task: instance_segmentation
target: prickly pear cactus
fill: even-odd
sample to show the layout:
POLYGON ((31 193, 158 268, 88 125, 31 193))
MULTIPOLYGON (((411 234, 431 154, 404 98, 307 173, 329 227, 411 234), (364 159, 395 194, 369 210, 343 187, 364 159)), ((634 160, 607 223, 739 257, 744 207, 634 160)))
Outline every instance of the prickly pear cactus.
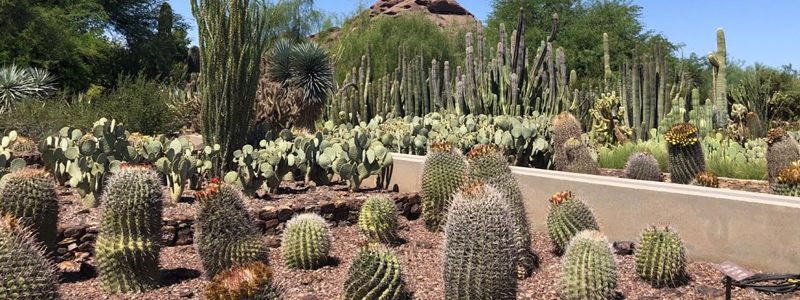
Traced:
POLYGON ((683 283, 686 278, 686 268, 685 249, 681 238, 671 227, 651 226, 642 232, 635 254, 635 269, 638 276, 655 287, 674 287, 683 283))
POLYGON ((702 172, 697 174, 690 184, 693 185, 708 187, 715 188, 719 188, 719 180, 717 175, 711 172, 702 172))
POLYGON ((799 160, 782 169, 778 174, 776 182, 772 190, 774 194, 788 196, 800 197, 800 160, 799 160))
POLYGON ((452 198, 452 196, 467 181, 467 163, 465 157, 460 151, 456 150, 453 144, 449 142, 439 142, 431 144, 428 150, 423 167, 421 179, 422 193, 422 215, 426 228, 431 231, 441 231, 448 205, 452 198))
POLYGON ((698 172, 699 173, 706 170, 704 153, 698 137, 698 133, 697 129, 694 125, 687 123, 681 123, 672 126, 669 131, 665 134, 665 139, 667 143, 668 159, 668 165, 671 176, 671 182, 683 184, 689 184, 698 172))
POLYGON ((282 243, 282 251, 283 257, 287 266, 292 269, 315 269, 320 267, 328 262, 328 257, 331 246, 331 238, 327 222, 321 216, 311 213, 303 213, 295 216, 287 222, 282 243))
POLYGON ((444 231, 445 239, 443 264, 445 288, 445 299, 516 299, 517 283, 517 261, 511 258, 517 255, 512 209, 501 192, 492 186, 477 182, 470 182, 460 192, 456 193, 448 213, 444 231))
POLYGON ((517 263, 520 278, 526 277, 531 274, 536 265, 536 257, 530 252, 531 238, 521 191, 515 177, 512 173, 507 162, 503 156, 502 149, 494 145, 490 144, 477 147, 468 153, 467 157, 469 164, 469 175, 471 180, 476 180, 495 187, 504 195, 504 199, 511 208, 514 224, 513 228, 514 232, 515 243, 517 247, 517 263))
POLYGON ((396 256, 387 247, 377 243, 372 243, 367 245, 359 252, 349 268, 348 275, 344 285, 345 300, 399 300, 408 298, 405 289, 405 282, 403 277, 401 264, 396 256))
POLYGON ((38 169, 27 168, 5 175, 0 182, 0 213, 10 214, 30 224, 38 239, 44 243, 49 253, 55 252, 58 239, 57 225, 59 210, 59 206, 55 188, 55 182, 49 173, 38 169))
POLYGON ((571 138, 576 138, 580 139, 582 133, 581 124, 572 114, 567 111, 564 111, 553 118, 552 144, 554 149, 553 158, 555 169, 561 171, 565 170, 567 161, 566 157, 567 155, 564 146, 565 142, 571 138))
POLYGON ((213 178, 204 191, 197 192, 196 197, 200 205, 198 209, 196 220, 196 229, 194 241, 207 277, 212 278, 224 270, 250 262, 267 262, 268 258, 266 246, 259 231, 255 226, 249 212, 243 202, 243 195, 240 190, 230 184, 220 183, 218 178, 213 178))
POLYGON ((362 206, 359 218, 359 225, 361 234, 368 238, 368 240, 375 241, 382 243, 393 243, 397 238, 397 215, 394 203, 386 197, 371 197, 366 200, 362 206))
POLYGON ((564 152, 567 154, 565 158, 567 161, 561 164, 565 165, 564 171, 575 173, 590 174, 599 175, 599 164, 592 158, 588 148, 582 141, 580 138, 569 138, 564 145, 564 152))
POLYGON ((614 299, 617 279, 617 265, 607 238, 601 232, 594 230, 585 230, 580 232, 571 240, 563 257, 561 279, 561 298, 567 300, 599 300, 614 299))
POLYGON ((786 131, 782 127, 777 127, 772 129, 768 132, 766 140, 768 145, 766 154, 767 160, 768 181, 773 188, 777 180, 778 174, 783 168, 789 166, 795 161, 800 160, 800 146, 795 139, 788 136, 786 131))
POLYGON ((205 295, 208 300, 277 300, 281 299, 281 293, 274 283, 274 272, 270 267, 261 262, 250 262, 223 271, 216 275, 206 287, 205 295))
POLYGON ((550 210, 547 217, 547 227, 549 235, 557 253, 563 253, 570 240, 580 231, 590 229, 595 230, 599 230, 599 226, 594 215, 588 205, 576 197, 569 191, 562 191, 552 196, 550 200, 550 210))
POLYGON ((34 232, 21 221, 9 214, 0 216, 0 267, 0 299, 39 299, 46 300, 59 298, 57 285, 58 279, 56 268, 46 256, 45 249, 39 240, 34 236, 34 232))
POLYGON ((653 155, 647 152, 637 152, 630 156, 626 165, 625 172, 625 177, 631 179, 654 181, 663 181, 663 177, 660 171, 658 162, 653 155))
POLYGON ((158 285, 160 274, 159 267, 163 202, 165 198, 157 173, 148 166, 125 165, 115 174, 109 178, 103 196, 104 209, 95 251, 101 281, 100 288, 108 293, 144 292, 158 285))

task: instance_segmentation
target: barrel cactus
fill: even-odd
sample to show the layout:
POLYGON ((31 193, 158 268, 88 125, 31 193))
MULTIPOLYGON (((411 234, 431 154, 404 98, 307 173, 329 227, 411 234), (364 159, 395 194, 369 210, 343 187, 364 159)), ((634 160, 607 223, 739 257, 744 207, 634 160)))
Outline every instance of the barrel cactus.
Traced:
POLYGON ((213 178, 204 190, 195 193, 199 204, 196 220, 196 229, 194 241, 207 277, 212 278, 224 270, 251 262, 267 262, 268 258, 267 249, 260 232, 255 226, 249 212, 243 202, 244 197, 241 191, 231 184, 221 183, 218 178, 213 178))
POLYGON ((495 145, 480 145, 468 153, 467 157, 469 164, 469 176, 471 180, 476 180, 492 186, 502 193, 512 212, 513 225, 515 244, 517 248, 517 262, 519 277, 523 278, 531 274, 536 265, 536 258, 530 251, 531 237, 521 191, 517 181, 503 155, 502 149, 495 145))
POLYGON ((315 269, 320 267, 327 263, 329 253, 331 246, 331 238, 327 222, 321 216, 311 213, 304 213, 295 216, 287 222, 282 242, 282 252, 285 263, 290 269, 315 269))
POLYGON ((715 188, 719 188, 719 180, 717 175, 711 172, 702 172, 697 174, 690 184, 700 186, 715 188))
POLYGON ((658 162, 653 155, 647 152, 637 152, 630 156, 627 162, 625 170, 625 177, 631 179, 654 181, 662 181, 663 179, 658 162))
POLYGON ((405 282, 402 273, 401 265, 397 257, 386 247, 378 243, 370 243, 361 250, 353 261, 349 269, 347 278, 344 285, 345 300, 396 300, 408 298, 405 289, 405 282))
POLYGON ((279 290, 274 283, 274 272, 270 267, 261 262, 249 262, 223 271, 216 275, 206 286, 205 295, 208 300, 277 300, 282 298, 279 290))
POLYGON ((667 142, 668 158, 668 165, 671 176, 671 181, 675 183, 686 184, 690 183, 695 177, 697 173, 703 172, 706 168, 703 150, 698 137, 698 131, 696 127, 689 123, 681 123, 672 126, 669 131, 664 135, 667 142))
POLYGON ((159 261, 161 234, 163 201, 165 196, 157 173, 148 166, 124 165, 120 170, 109 178, 103 194, 102 202, 104 207, 95 249, 96 258, 100 277, 100 290, 111 293, 144 292, 156 286, 160 280, 159 261))
POLYGON ((788 166, 783 168, 778 174, 776 182, 773 187, 772 191, 774 194, 788 196, 800 197, 800 161, 796 161, 788 166))
POLYGON ((766 141, 768 145, 766 154, 767 162, 768 180, 773 189, 777 180, 778 174, 783 168, 789 166, 795 161, 800 160, 800 146, 795 139, 787 135, 787 133, 782 127, 777 127, 770 130, 767 135, 766 141))
POLYGON ((667 226, 650 226, 642 232, 635 254, 635 269, 638 276, 655 287, 674 287, 683 283, 687 277, 686 274, 686 266, 685 249, 681 237, 671 228, 667 226))
POLYGON ((467 163, 462 153, 457 150, 451 142, 437 142, 430 145, 423 165, 421 180, 422 211, 422 215, 426 228, 431 231, 440 231, 442 227, 448 205, 452 198, 452 196, 464 183, 467 179, 467 163))
POLYGON ((0 217, 0 267, 0 299, 39 299, 46 300, 59 298, 57 285, 58 279, 56 268, 46 256, 44 245, 35 237, 35 233, 20 220, 9 214, 5 214, 0 217))
POLYGON ((394 203, 386 197, 371 197, 366 200, 363 205, 359 217, 359 225, 361 233, 370 240, 385 243, 393 243, 397 238, 397 228, 398 226, 396 209, 394 203))
POLYGON ((39 169, 26 168, 6 175, 0 181, 0 213, 9 214, 29 224, 36 234, 37 238, 43 242, 49 253, 54 253, 58 239, 57 225, 59 210, 59 206, 55 188, 55 182, 49 173, 39 169))
POLYGON ((564 149, 566 162, 561 164, 565 166, 564 171, 576 173, 599 175, 599 164, 592 157, 589 149, 580 138, 569 138, 564 145, 564 149))
POLYGON ((599 230, 596 219, 588 205, 576 197, 569 191, 563 191, 552 196, 550 200, 550 210, 547 217, 547 230, 553 244, 557 253, 563 253, 572 238, 581 231, 590 229, 599 230))
POLYGON ((617 265, 607 238, 601 232, 594 230, 584 230, 577 234, 571 241, 563 258, 561 279, 562 299, 569 300, 575 300, 614 299, 617 279, 617 265))
POLYGON ((567 156, 564 145, 570 138, 580 138, 582 133, 581 124, 570 112, 564 111, 553 118, 552 144, 554 149, 553 158, 555 169, 561 171, 565 170, 566 166, 565 162, 567 162, 566 156, 567 156))
POLYGON ((516 299, 517 283, 517 260, 511 259, 517 255, 512 209, 501 192, 492 186, 477 182, 469 182, 461 192, 456 193, 448 213, 444 231, 445 239, 443 264, 445 288, 445 299, 516 299))

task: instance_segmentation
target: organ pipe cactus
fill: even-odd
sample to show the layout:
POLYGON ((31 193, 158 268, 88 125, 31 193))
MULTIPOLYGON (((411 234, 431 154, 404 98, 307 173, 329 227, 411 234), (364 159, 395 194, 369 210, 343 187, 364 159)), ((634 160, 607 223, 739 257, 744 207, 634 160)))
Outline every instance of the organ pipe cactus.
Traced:
POLYGON ((456 193, 447 214, 444 231, 445 238, 443 268, 444 267, 445 299, 516 299, 517 283, 515 279, 517 272, 517 260, 511 258, 517 255, 512 207, 502 198, 507 197, 492 186, 477 182, 470 182, 460 191, 456 193))
POLYGON ((547 227, 548 233, 557 253, 563 253, 571 239, 580 231, 589 229, 600 230, 596 220, 588 205, 576 197, 569 191, 563 191, 552 196, 550 200, 550 210, 547 217, 547 227))
POLYGON ((9 214, 0 215, 0 266, 0 299, 38 299, 45 300, 58 299, 58 277, 56 267, 47 257, 44 246, 35 236, 34 232, 23 222, 9 214))
POLYGON ((49 172, 37 169, 26 168, 12 173, 3 177, 0 181, 0 213, 9 214, 29 224, 39 240, 43 242, 49 253, 55 252, 58 239, 57 227, 59 211, 59 204, 55 190, 55 183, 49 172))
POLYGON ((454 193, 458 191, 467 179, 467 161, 461 152, 455 149, 453 143, 449 142, 439 142, 431 144, 428 150, 423 167, 421 179, 422 193, 422 216, 427 229, 431 231, 438 231, 442 228, 448 205, 452 198, 454 193))
POLYGON ((118 172, 110 177, 103 195, 104 211, 95 248, 95 253, 100 276, 100 287, 104 292, 113 293, 144 292, 156 286, 160 280, 159 261, 163 201, 165 197, 157 173, 148 166, 125 165, 118 172))
POLYGON ((397 215, 394 202, 385 197, 371 197, 366 200, 362 206, 358 221, 361 234, 368 238, 369 240, 384 243, 393 243, 397 238, 397 215))
POLYGON ((656 287, 673 287, 679 285, 687 279, 686 266, 685 250, 682 239, 672 228, 665 226, 650 226, 642 232, 635 254, 635 266, 636 274, 647 282, 656 287))
POLYGON ((215 276, 206 287, 205 292, 206 298, 210 300, 278 300, 282 298, 280 292, 274 283, 274 274, 273 269, 261 262, 250 262, 223 271, 215 276))
POLYGON ((625 170, 625 177, 631 179, 654 181, 663 181, 658 162, 653 155, 647 152, 637 152, 630 156, 627 162, 625 170))
POLYGON ((766 140, 768 145, 766 155, 767 161, 768 181, 772 187, 776 183, 779 172, 784 168, 790 165, 795 161, 800 160, 800 146, 795 139, 791 138, 784 129, 780 127, 777 127, 769 130, 766 140))
POLYGON ((617 265, 607 238, 601 232, 594 230, 583 230, 571 239, 562 262, 561 285, 561 298, 567 300, 575 300, 614 299, 617 280, 617 265))
POLYGON ((353 261, 348 271, 348 276, 344 285, 344 299, 349 300, 399 300, 408 298, 405 288, 405 282, 403 277, 401 264, 397 257, 385 246, 376 243, 372 243, 365 246, 357 255, 353 261))
POLYGON ((687 184, 699 173, 705 171, 705 160, 703 150, 698 137, 698 132, 696 127, 688 123, 681 123, 672 126, 669 131, 665 134, 665 139, 667 143, 668 157, 668 165, 671 176, 671 181, 675 183, 687 184))
POLYGON ((331 238, 327 222, 321 216, 311 213, 305 213, 297 215, 287 222, 282 243, 282 251, 285 264, 292 269, 315 269, 320 267, 327 263, 329 252, 331 248, 331 238))

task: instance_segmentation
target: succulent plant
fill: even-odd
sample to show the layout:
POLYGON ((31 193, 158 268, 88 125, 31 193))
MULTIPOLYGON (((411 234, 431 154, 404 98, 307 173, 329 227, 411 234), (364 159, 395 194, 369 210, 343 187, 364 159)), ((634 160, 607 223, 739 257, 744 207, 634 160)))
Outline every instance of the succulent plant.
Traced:
POLYGON ((282 252, 285 263, 290 269, 315 269, 320 267, 328 262, 328 257, 331 246, 331 239, 328 225, 324 218, 316 214, 310 213, 304 213, 296 215, 286 223, 286 227, 282 241, 282 252))
POLYGON ((277 300, 281 299, 281 294, 274 282, 274 274, 273 269, 261 262, 250 262, 223 271, 216 275, 207 285, 205 291, 205 295, 208 300, 277 300))
POLYGON ((9 214, 2 214, 0 218, 0 266, 0 299, 39 299, 46 300, 59 298, 57 285, 58 277, 56 268, 47 257, 44 246, 40 241, 36 239, 35 234, 26 224, 25 220, 20 220, 9 214))
POLYGON ((448 206, 452 198, 454 193, 458 191, 467 179, 467 162, 463 154, 456 149, 452 143, 448 142, 439 142, 431 144, 426 155, 421 177, 422 195, 422 216, 427 229, 431 231, 441 231, 448 206))
POLYGON ((49 173, 39 169, 25 168, 3 177, 0 181, 0 213, 9 214, 29 224, 36 234, 37 239, 43 242, 48 252, 53 253, 56 249, 58 238, 57 226, 59 213, 59 204, 55 190, 55 183, 49 173))
POLYGON ((445 299, 516 299, 517 285, 516 277, 518 272, 516 258, 518 249, 515 243, 515 235, 513 215, 513 209, 505 199, 506 196, 493 186, 474 181, 466 184, 462 190, 456 193, 447 214, 444 231, 445 240, 443 265, 445 288, 445 299))
POLYGON ((689 183, 692 185, 702 186, 714 188, 719 188, 719 180, 717 175, 712 172, 702 172, 697 174, 695 178, 689 183))
POLYGON ((567 141, 571 138, 576 138, 580 139, 582 131, 580 122, 568 111, 564 111, 553 118, 552 144, 554 149, 553 158, 554 165, 556 170, 563 171, 567 166, 565 163, 569 160, 565 159, 567 155, 564 146, 567 141))
POLYGON ((643 231, 635 251, 635 268, 637 275, 647 282, 656 287, 675 287, 686 281, 686 265, 685 250, 682 239, 672 228, 665 226, 650 226, 643 231))
POLYGON ((617 265, 607 238, 601 232, 594 230, 585 230, 578 233, 570 242, 563 257, 561 279, 561 298, 567 300, 606 299, 614 299, 617 279, 617 265))
POLYGON ((647 152, 637 152, 630 156, 627 162, 625 170, 625 177, 631 179, 654 181, 662 181, 663 177, 659 167, 658 162, 653 155, 647 152))
POLYGON ((344 299, 349 300, 393 300, 408 299, 405 287, 405 283, 402 272, 402 268, 399 259, 386 246, 376 243, 370 243, 361 249, 351 264, 348 272, 348 276, 344 284, 344 299))
POLYGON ((773 188, 777 180, 778 174, 783 168, 789 166, 795 161, 800 160, 800 146, 796 140, 788 136, 786 131, 782 127, 777 127, 769 130, 766 140, 767 142, 767 161, 768 181, 773 188))
POLYGON ((590 229, 595 230, 599 230, 599 226, 594 215, 588 205, 576 197, 569 191, 562 191, 552 196, 550 200, 550 210, 547 217, 547 225, 548 233, 555 247, 557 253, 563 253, 572 238, 581 231, 590 229))
POLYGON ((477 147, 468 153, 467 157, 469 164, 469 176, 471 180, 476 180, 493 186, 501 192, 511 209, 512 215, 515 243, 517 247, 517 265, 520 278, 529 276, 536 266, 536 257, 530 252, 531 240, 527 218, 525 211, 522 194, 517 181, 510 169, 508 164, 504 158, 501 149, 494 145, 490 144, 477 147))
POLYGON ((207 277, 212 278, 224 270, 251 262, 267 262, 268 258, 266 246, 259 231, 255 226, 249 212, 242 201, 244 197, 240 190, 229 184, 219 182, 219 178, 213 178, 205 189, 195 194, 199 204, 196 220, 196 229, 194 241, 207 277))
POLYGON ((22 153, 36 151, 38 147, 37 146, 31 139, 25 137, 19 136, 18 136, 16 140, 11 147, 11 150, 15 152, 22 153))
POLYGON ((157 173, 149 166, 123 165, 120 170, 109 178, 103 196, 104 209, 98 237, 96 242, 95 251, 100 279, 100 290, 110 293, 144 292, 156 286, 160 280, 159 262, 163 201, 165 197, 157 173))
POLYGON ((675 183, 686 184, 690 183, 697 174, 706 170, 705 159, 702 147, 698 137, 698 131, 696 127, 689 123, 681 123, 672 126, 669 131, 665 134, 665 139, 667 143, 668 159, 668 167, 671 174, 671 181, 675 183))
POLYGON ((800 197, 800 159, 783 168, 778 174, 776 182, 773 186, 772 190, 773 194, 788 196, 800 197))
POLYGON ((16 142, 20 137, 17 132, 12 130, 5 136, 0 137, 0 178, 11 172, 20 170, 26 167, 27 162, 24 159, 15 157, 12 148, 16 142))
POLYGON ((358 221, 361 233, 370 240, 385 243, 393 243, 397 238, 397 215, 394 202, 385 197, 370 197, 364 203, 361 208, 358 221))
POLYGON ((762 123, 761 119, 757 113, 753 112, 748 112, 745 118, 745 123, 748 129, 749 135, 751 139, 762 138, 767 134, 764 128, 764 124, 762 123))
POLYGON ((568 172, 599 175, 599 164, 592 157, 587 146, 582 141, 580 138, 569 138, 564 145, 564 149, 566 162, 560 164, 565 166, 563 170, 568 172))

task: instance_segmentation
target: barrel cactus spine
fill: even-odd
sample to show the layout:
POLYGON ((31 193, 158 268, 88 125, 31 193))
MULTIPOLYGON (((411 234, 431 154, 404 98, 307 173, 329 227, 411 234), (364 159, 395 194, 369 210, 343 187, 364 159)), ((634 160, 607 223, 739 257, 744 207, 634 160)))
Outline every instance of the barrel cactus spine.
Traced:
POLYGON ((59 211, 59 205, 55 189, 55 182, 49 172, 38 169, 26 168, 6 175, 0 181, 0 213, 6 213, 21 219, 30 225, 36 234, 37 238, 43 242, 47 249, 48 253, 54 253, 58 239, 57 227, 59 211))
POLYGON ((561 286, 561 298, 567 300, 602 299, 615 299, 617 280, 617 264, 607 238, 601 232, 594 230, 585 230, 578 233, 570 242, 562 261, 561 286))
POLYGON ((205 295, 208 300, 277 300, 281 299, 281 294, 280 289, 274 284, 274 274, 273 269, 261 262, 249 262, 223 271, 216 275, 206 287, 205 291, 205 295))
POLYGON ((370 240, 385 243, 393 243, 397 238, 397 228, 398 226, 396 209, 394 203, 386 197, 370 197, 364 202, 359 215, 359 222, 360 232, 370 240))
POLYGON ((407 299, 408 297, 405 288, 405 283, 400 262, 393 252, 392 252, 385 246, 378 243, 369 243, 362 248, 353 261, 348 271, 348 276, 344 285, 344 290, 345 294, 344 299, 349 300, 371 300, 375 299, 392 300, 407 299))
POLYGON ((569 191, 562 191, 552 196, 550 200, 550 210, 547 217, 547 227, 548 233, 555 248, 556 253, 560 254, 564 252, 571 239, 579 232, 585 230, 600 230, 595 217, 587 204, 576 197, 569 191))
POLYGON ((631 179, 654 181, 663 181, 663 177, 660 170, 658 162, 652 154, 647 152, 637 152, 630 156, 626 164, 625 173, 625 177, 631 179))
POLYGON ((33 230, 25 224, 26 222, 8 214, 2 214, 0 218, 0 265, 4 266, 0 270, 0 299, 38 299, 47 300, 59 298, 58 289, 58 276, 56 267, 48 258, 43 244, 37 239, 33 230))
POLYGON ((312 213, 304 213, 296 215, 287 222, 282 241, 282 252, 285 263, 290 269, 315 269, 325 265, 328 261, 328 257, 331 246, 331 237, 327 222, 319 215, 312 213))
POLYGON ((704 153, 698 137, 698 131, 696 127, 689 123, 681 123, 673 125, 665 135, 665 139, 667 143, 668 157, 668 165, 671 176, 671 181, 675 183, 686 184, 690 183, 695 177, 697 173, 704 172, 706 168, 704 153))
POLYGON ((635 253, 635 269, 638 276, 655 287, 675 287, 684 283, 687 279, 685 249, 682 239, 674 229, 668 226, 659 226, 651 225, 642 232, 635 253))
POLYGON ((449 142, 435 142, 430 145, 424 163, 421 177, 422 197, 422 213, 426 228, 431 231, 441 231, 448 205, 452 198, 452 195, 460 189, 467 179, 467 163, 463 154, 457 150, 453 144, 449 142))

